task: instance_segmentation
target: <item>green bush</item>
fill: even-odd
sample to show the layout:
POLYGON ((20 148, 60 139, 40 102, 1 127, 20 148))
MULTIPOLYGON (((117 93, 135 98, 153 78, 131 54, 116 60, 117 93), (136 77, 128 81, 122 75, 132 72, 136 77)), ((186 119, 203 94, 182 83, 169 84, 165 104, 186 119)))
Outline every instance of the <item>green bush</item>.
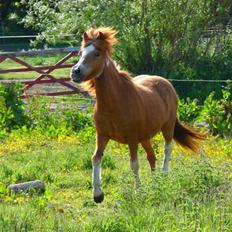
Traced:
POLYGON ((216 92, 213 92, 208 96, 204 102, 202 109, 198 118, 198 121, 205 121, 208 125, 210 129, 210 130, 214 135, 218 134, 222 135, 226 135, 232 132, 232 99, 231 88, 228 84, 228 86, 223 89, 222 88, 222 93, 223 97, 219 100, 214 99, 215 93, 216 92))
POLYGON ((65 134, 66 135, 79 132, 84 129, 92 126, 93 124, 91 114, 87 109, 85 112, 80 111, 77 107, 76 99, 72 98, 68 101, 60 101, 54 103, 54 99, 50 98, 43 97, 39 98, 33 98, 27 102, 27 110, 28 114, 32 121, 31 129, 35 129, 40 132, 49 136, 57 136, 61 134, 65 134))
POLYGON ((19 128, 27 124, 29 119, 25 112, 24 102, 23 101, 20 97, 22 93, 22 86, 18 84, 0 84, 0 138, 4 136, 7 133, 5 132, 9 132, 13 129, 19 128))
MULTIPOLYGON (((186 60, 178 62, 173 68, 168 76, 170 78, 177 79, 192 80, 190 79, 196 80, 200 79, 205 80, 231 80, 232 72, 232 41, 228 41, 222 48, 221 50, 216 52, 214 55, 210 54, 198 55, 199 58, 194 62, 186 60)), ((220 82, 172 82, 180 98, 186 98, 187 96, 192 99, 196 98, 202 103, 208 96, 211 92, 215 91, 215 99, 219 99, 223 97, 222 91, 221 90, 222 86, 226 87, 226 83, 220 82)))
POLYGON ((179 99, 178 114, 178 116, 181 121, 186 121, 191 122, 193 121, 199 116, 200 112, 200 107, 198 102, 197 99, 192 100, 189 98, 185 98, 187 99, 179 99))
POLYGON ((33 130, 35 130, 39 133, 44 135, 53 137, 62 134, 69 134, 76 133, 93 125, 90 111, 81 112, 77 107, 76 99, 72 98, 67 101, 61 101, 54 103, 54 99, 45 97, 28 99, 24 102, 20 97, 22 94, 22 89, 21 85, 14 84, 6 85, 2 84, 0 87, 0 138, 4 138, 7 134, 13 130, 21 130, 22 133, 28 133, 33 130))
POLYGON ((202 122, 206 124, 210 132, 214 135, 218 134, 223 136, 227 135, 231 135, 232 131, 232 102, 231 85, 227 85, 227 86, 222 88, 221 91, 222 98, 218 100, 215 96, 215 92, 212 92, 205 100, 201 106, 196 99, 192 100, 189 98, 185 99, 187 100, 181 99, 179 101, 178 116, 181 121, 193 123, 194 122, 202 123, 202 122))

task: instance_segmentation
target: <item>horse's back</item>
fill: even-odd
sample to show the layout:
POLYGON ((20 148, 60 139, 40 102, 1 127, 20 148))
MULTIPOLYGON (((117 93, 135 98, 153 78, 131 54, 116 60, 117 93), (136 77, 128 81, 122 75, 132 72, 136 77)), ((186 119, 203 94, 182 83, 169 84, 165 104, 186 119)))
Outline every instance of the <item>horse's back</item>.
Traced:
POLYGON ((174 88, 170 82, 166 79, 162 77, 158 76, 143 75, 139 75, 134 78, 133 81, 141 90, 147 92, 145 91, 156 93, 159 95, 166 104, 177 105, 177 96, 174 88))
POLYGON ((154 88, 161 91, 166 91, 170 89, 176 95, 175 90, 171 83, 166 79, 160 76, 142 75, 140 75, 133 78, 133 82, 140 86, 143 86, 150 89, 151 90, 155 89, 154 88))
POLYGON ((142 75, 135 77, 133 80, 140 90, 141 95, 145 96, 144 97, 144 104, 148 107, 147 111, 152 112, 151 108, 153 108, 154 109, 153 116, 154 117, 160 121, 164 123, 168 121, 173 121, 173 123, 175 122, 176 118, 177 107, 178 101, 176 93, 174 88, 170 82, 164 78, 157 76, 143 75, 142 75), (150 104, 145 103, 150 101, 150 104))

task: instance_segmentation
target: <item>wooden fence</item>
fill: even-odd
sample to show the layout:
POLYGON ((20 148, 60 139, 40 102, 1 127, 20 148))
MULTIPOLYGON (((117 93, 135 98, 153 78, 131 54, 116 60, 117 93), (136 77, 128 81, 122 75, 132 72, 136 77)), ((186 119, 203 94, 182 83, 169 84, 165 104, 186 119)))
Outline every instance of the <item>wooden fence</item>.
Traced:
POLYGON ((86 95, 86 93, 81 91, 75 86, 71 83, 69 77, 56 78, 52 73, 54 70, 68 68, 70 68, 75 64, 71 63, 65 63, 69 60, 79 52, 79 48, 75 47, 73 48, 66 48, 52 49, 40 50, 21 52, 6 52, 0 53, 0 63, 4 62, 7 59, 9 59, 20 65, 21 67, 6 69, 0 69, 0 74, 26 72, 36 72, 38 75, 38 77, 32 80, 14 80, 9 82, 19 82, 24 84, 24 93, 22 98, 26 98, 37 95, 56 96, 62 95, 82 93, 82 94, 86 95), (47 66, 34 66, 23 59, 26 57, 48 55, 50 54, 64 54, 64 57, 54 64, 47 66), (38 91, 31 94, 29 94, 29 90, 36 85, 36 86, 45 84, 58 84, 61 86, 65 87, 65 90, 59 91, 48 92, 42 93, 38 91))

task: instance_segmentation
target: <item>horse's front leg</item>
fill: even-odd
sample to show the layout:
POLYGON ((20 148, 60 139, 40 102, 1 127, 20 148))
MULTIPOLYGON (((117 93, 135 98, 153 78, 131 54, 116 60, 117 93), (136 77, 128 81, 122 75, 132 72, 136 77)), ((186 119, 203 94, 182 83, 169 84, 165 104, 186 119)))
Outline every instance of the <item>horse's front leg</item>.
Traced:
POLYGON ((97 135, 96 142, 96 148, 93 156, 92 157, 92 177, 93 193, 93 197, 95 202, 97 203, 101 203, 104 199, 104 194, 101 188, 100 177, 101 179, 101 162, 103 154, 103 152, 109 140, 109 138, 103 136, 97 135))
POLYGON ((135 177, 135 186, 136 188, 139 187, 140 183, 139 170, 139 165, 137 156, 138 144, 129 144, 130 158, 130 166, 133 173, 135 177))

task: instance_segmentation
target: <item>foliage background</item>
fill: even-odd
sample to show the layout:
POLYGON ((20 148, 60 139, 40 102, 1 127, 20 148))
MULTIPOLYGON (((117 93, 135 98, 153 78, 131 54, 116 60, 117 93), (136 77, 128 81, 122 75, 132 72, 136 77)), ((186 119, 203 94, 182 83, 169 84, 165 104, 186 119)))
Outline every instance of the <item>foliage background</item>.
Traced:
MULTIPOLYGON (((162 75, 167 78, 182 79, 196 79, 231 80, 232 68, 232 38, 231 34, 232 12, 232 2, 228 0, 221 1, 213 0, 144 0, 137 0, 129 1, 123 0, 111 1, 103 0, 99 1, 93 0, 59 0, 55 1, 41 0, 12 0, 1 5, 3 18, 6 32, 14 31, 16 24, 28 31, 40 33, 35 43, 50 46, 79 45, 82 33, 91 26, 111 26, 118 30, 119 43, 114 54, 116 61, 123 67, 135 75, 145 73, 162 75), (8 6, 12 11, 6 10, 8 6)), ((215 91, 215 97, 221 97, 221 83, 182 83, 174 83, 178 93, 182 97, 188 96, 192 98, 198 97, 200 101, 205 99, 211 91, 215 91)))
MULTIPOLYGON (((19 87, 15 86, 0 86, 0 159, 2 164, 0 168, 0 228, 4 231, 213 231, 232 231, 232 189, 231 180, 232 140, 219 137, 231 134, 232 123, 231 87, 222 88, 218 85, 202 85, 181 83, 175 86, 181 96, 197 97, 198 101, 188 98, 180 100, 179 115, 182 121, 197 122, 204 122, 211 132, 221 136, 211 137, 205 143, 200 156, 187 156, 175 145, 169 175, 161 172, 163 142, 159 135, 152 141, 158 158, 157 171, 151 174, 146 159, 140 154, 140 169, 143 182, 139 189, 133 190, 134 178, 130 171, 126 147, 115 143, 110 143, 104 155, 103 163, 102 182, 106 198, 102 204, 97 205, 93 202, 91 194, 91 155, 94 150, 94 130, 89 112, 74 111, 75 99, 65 100, 65 104, 72 108, 63 108, 61 104, 56 110, 51 110, 52 99, 33 99, 26 105, 21 101, 19 87), (9 195, 7 187, 10 183, 16 183, 36 179, 43 179, 47 188, 44 195, 28 194, 9 195)), ((135 74, 146 72, 160 74, 170 78, 185 79, 231 79, 231 1, 201 0, 165 0, 136 0, 132 1, 118 0, 107 1, 85 0, 65 0, 61 1, 39 0, 12 0, 1 2, 1 30, 9 34, 25 30, 41 33, 37 41, 49 46, 72 45, 79 44, 82 32, 92 25, 114 26, 119 32, 120 43, 117 47, 114 57, 122 66, 135 74), (68 38, 63 35, 67 33, 75 34, 68 38)))
MULTIPOLYGON (((164 1, 160 0, 110 1, 103 0, 99 1, 94 0, 90 1, 57 1, 55 2, 48 1, 29 0, 27 16, 23 20, 25 24, 41 32, 41 36, 37 39, 45 39, 50 43, 58 43, 64 40, 63 34, 73 34, 73 37, 69 39, 70 44, 80 43, 81 35, 89 26, 111 26, 119 31, 120 44, 117 46, 114 57, 121 66, 135 74, 147 73, 152 74, 158 74, 168 78, 181 79, 209 79, 222 80, 231 79, 232 69, 232 39, 231 35, 232 11, 232 5, 231 1, 193 0, 164 1)), ((177 83, 176 87, 180 96, 200 97, 200 100, 204 99, 212 90, 216 90, 216 97, 220 96, 220 84, 212 84, 202 85, 202 83, 177 83)))

